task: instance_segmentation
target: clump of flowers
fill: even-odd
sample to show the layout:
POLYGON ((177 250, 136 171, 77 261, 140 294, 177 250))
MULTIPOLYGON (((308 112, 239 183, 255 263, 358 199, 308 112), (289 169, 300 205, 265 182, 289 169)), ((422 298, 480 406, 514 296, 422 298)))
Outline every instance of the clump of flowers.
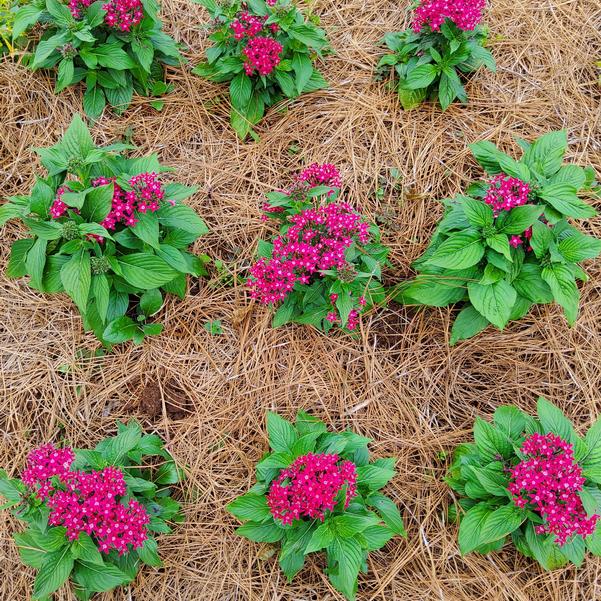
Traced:
POLYGON ((415 5, 411 29, 387 34, 383 41, 391 52, 383 56, 378 65, 378 78, 390 73, 390 87, 397 90, 400 102, 404 109, 417 108, 425 99, 438 100, 443 110, 456 100, 467 104, 467 97, 463 84, 464 77, 484 66, 494 72, 496 68, 495 61, 487 47, 488 29, 480 24, 486 0, 421 0, 415 5))
POLYGON ((316 26, 317 18, 313 15, 306 19, 293 2, 279 2, 275 0, 256 0, 249 4, 241 0, 229 0, 225 3, 216 3, 212 0, 194 0, 207 9, 212 19, 213 29, 209 39, 215 44, 206 51, 207 60, 196 67, 193 73, 220 83, 228 82, 232 107, 231 114, 231 125, 243 140, 250 134, 254 136, 253 127, 263 118, 266 108, 286 98, 296 98, 302 94, 325 88, 327 84, 315 66, 315 60, 322 57, 329 49, 324 30, 316 26))
POLYGON ((304 412, 299 412, 294 424, 273 413, 267 413, 267 426, 271 451, 256 466, 257 482, 248 493, 240 496, 227 506, 228 511, 243 522, 236 532, 252 541, 278 543, 284 551, 294 544, 300 545, 295 552, 295 561, 290 562, 287 550, 280 557, 280 566, 290 581, 303 568, 305 556, 310 553, 323 551, 327 554, 329 578, 333 586, 350 600, 355 598, 358 574, 362 564, 366 565, 369 551, 382 547, 395 535, 406 536, 400 512, 392 500, 379 492, 394 475, 394 458, 370 461, 367 446, 370 440, 352 432, 330 433, 322 422, 304 412), (338 570, 338 566, 345 566, 345 570, 338 570))
POLYGON ((248 41, 243 51, 245 57, 244 68, 246 75, 251 76, 256 72, 261 76, 269 75, 277 66, 280 63, 283 46, 278 42, 272 38, 260 37, 256 37, 248 41))
POLYGON ((49 526, 65 526, 67 541, 77 541, 82 532, 94 537, 100 551, 107 553, 113 548, 122 556, 131 549, 142 547, 148 537, 147 527, 150 518, 144 506, 134 499, 129 499, 126 504, 122 500, 127 493, 127 488, 122 471, 111 466, 89 472, 71 471, 71 465, 75 459, 75 454, 71 448, 56 449, 52 444, 46 444, 30 453, 27 467, 22 476, 22 481, 40 499, 45 501, 50 510, 48 521, 49 526))
POLYGON ((516 506, 522 508, 531 508, 544 518, 546 523, 535 527, 536 534, 552 533, 558 546, 563 546, 575 533, 585 537, 594 533, 599 515, 595 514, 588 518, 579 494, 582 490, 586 480, 582 475, 582 468, 575 462, 572 444, 551 433, 544 435, 535 433, 526 438, 520 450, 526 457, 510 470, 511 479, 508 488, 516 506))
POLYGON ((317 454, 309 453, 299 457, 287 468, 281 471, 277 479, 272 482, 267 497, 267 503, 274 518, 286 526, 304 517, 324 521, 326 511, 334 511, 337 497, 344 485, 348 486, 345 497, 344 509, 348 509, 351 499, 357 495, 356 485, 357 475, 355 465, 349 461, 340 461, 338 454, 317 454))
POLYGON ((89 598, 96 592, 103 592, 130 582, 135 578, 140 562, 156 567, 161 565, 153 532, 170 533, 170 523, 182 521, 179 503, 172 499, 169 486, 181 481, 181 473, 157 436, 143 434, 139 425, 132 421, 126 425, 118 424, 118 435, 102 440, 93 451, 57 447, 49 442, 29 453, 26 468, 19 479, 9 479, 4 471, 0 471, 0 491, 17 517, 27 523, 27 530, 14 536, 23 562, 39 570, 33 588, 34 599, 48 598, 73 574, 78 598, 89 598), (154 454, 160 461, 148 460, 154 454), (125 565, 137 566, 133 571, 125 565), (93 577, 85 576, 92 569, 93 577))
POLYGON ((46 293, 66 292, 74 301, 82 314, 85 330, 91 330, 106 346, 132 340, 139 344, 146 336, 160 334, 162 325, 148 321, 162 308, 166 292, 185 296, 187 275, 204 275, 207 256, 199 257, 188 252, 189 245, 209 230, 199 216, 181 201, 194 193, 197 189, 161 181, 161 174, 169 169, 161 166, 156 156, 131 159, 117 152, 131 148, 118 143, 107 148, 97 148, 81 118, 77 115, 60 143, 51 148, 38 151, 49 174, 46 178, 39 177, 29 197, 18 197, 0 208, 0 225, 10 218, 21 217, 32 235, 14 244, 7 270, 8 277, 30 276, 29 286, 46 293), (28 260, 29 253, 37 258, 33 262, 28 260), (40 195, 50 201, 39 202, 40 195))
MULTIPOLYGON (((122 114, 129 106, 135 93, 147 96, 161 96, 172 89, 164 80, 164 65, 178 65, 182 60, 177 43, 162 30, 162 23, 158 15, 158 5, 137 0, 106 0, 100 5, 92 0, 47 0, 41 4, 37 0, 20 0, 21 5, 15 16, 16 27, 12 33, 14 39, 39 25, 44 33, 42 37, 33 36, 37 43, 30 64, 33 69, 55 69, 57 75, 55 89, 57 93, 71 85, 84 84, 83 106, 85 113, 94 120, 99 118, 108 104, 116 114, 122 114)), ((159 111, 163 106, 159 99, 149 103, 159 111)))
POLYGON ((567 145, 565 131, 548 133, 531 143, 520 140, 524 153, 518 161, 500 151, 488 140, 470 145, 476 159, 489 174, 486 180, 472 184, 465 195, 443 201, 447 209, 424 255, 413 263, 418 277, 398 285, 396 299, 407 304, 421 304, 439 307, 465 302, 451 330, 451 344, 473 336, 491 325, 503 330, 511 320, 520 319, 535 304, 558 303, 563 309, 569 325, 573 325, 577 319, 580 295, 576 281, 587 281, 580 262, 597 257, 601 250, 601 241, 584 233, 571 222, 576 219, 585 219, 596 215, 595 209, 580 198, 579 194, 592 192, 596 186, 594 169, 562 164, 567 145))
POLYGON ((252 297, 267 305, 280 305, 274 320, 275 326, 291 321, 311 324, 328 332, 336 323, 349 330, 357 329, 359 315, 365 307, 381 302, 383 291, 380 283, 381 265, 385 262, 387 251, 379 242, 379 233, 376 227, 370 224, 348 203, 337 200, 340 182, 340 172, 332 165, 313 164, 299 175, 287 190, 268 194, 263 206, 267 216, 281 220, 280 234, 270 243, 261 245, 265 252, 251 268, 247 283, 252 297), (307 294, 313 302, 304 302, 307 294))
POLYGON ((597 528, 601 511, 601 491, 597 475, 599 468, 597 446, 601 420, 595 423, 584 438, 578 437, 571 423, 559 409, 541 397, 537 406, 538 419, 534 419, 513 406, 504 406, 495 411, 492 424, 477 418, 474 428, 474 443, 459 445, 446 481, 460 497, 450 512, 451 521, 459 518, 459 545, 462 555, 471 552, 487 553, 500 550, 510 539, 519 551, 539 562, 546 569, 553 569, 572 562, 579 566, 583 563, 587 548, 595 555, 601 555, 601 529, 597 528))
POLYGON ((447 19, 456 25, 458 29, 465 31, 472 31, 481 22, 482 14, 486 4, 485 0, 421 0, 419 4, 415 9, 412 26, 414 33, 419 33, 427 26, 432 31, 440 31, 442 25, 447 19))

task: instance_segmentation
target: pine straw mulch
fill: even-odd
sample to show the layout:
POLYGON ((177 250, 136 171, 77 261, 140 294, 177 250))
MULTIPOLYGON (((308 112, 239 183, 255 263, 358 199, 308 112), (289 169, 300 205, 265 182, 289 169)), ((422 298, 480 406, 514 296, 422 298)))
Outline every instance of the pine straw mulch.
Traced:
MULTIPOLYGON (((188 466, 189 479, 182 491, 187 522, 159 543, 165 569, 143 569, 133 588, 98 597, 112 600, 209 601, 324 601, 341 599, 321 572, 322 559, 312 559, 292 584, 286 583, 269 548, 234 536, 235 523, 223 506, 252 485, 254 464, 266 449, 265 410, 277 410, 289 418, 301 407, 325 419, 332 428, 349 427, 372 438, 375 456, 398 456, 398 474, 387 490, 402 507, 409 534, 370 556, 370 574, 360 580, 359 600, 446 601, 588 601, 601 598, 601 560, 589 557, 582 570, 566 569, 548 574, 507 546, 501 553, 461 558, 456 547, 456 528, 445 521, 449 492, 442 480, 450 450, 469 437, 474 416, 489 416, 499 404, 513 402, 532 412, 538 394, 557 402, 584 428, 598 415, 601 347, 601 268, 591 263, 591 281, 583 287, 582 315, 576 327, 569 330, 557 307, 539 308, 503 333, 491 330, 452 349, 447 345, 451 311, 393 306, 363 318, 359 340, 338 334, 327 338, 303 326, 271 330, 268 311, 248 304, 242 284, 230 285, 214 271, 210 280, 192 284, 186 301, 170 300, 161 315, 166 332, 140 347, 125 346, 106 356, 94 357, 97 342, 83 331, 76 309, 66 297, 44 297, 28 289, 25 282, 1 279, 0 375, 2 387, 0 464, 14 474, 22 468, 28 450, 43 441, 65 439, 83 447, 114 431, 115 420, 133 417, 164 437, 178 461, 188 466), (202 326, 208 319, 223 321, 224 334, 212 337, 202 326)), ((139 98, 123 118, 106 114, 94 130, 99 143, 130 136, 142 153, 157 151, 182 182, 201 186, 190 202, 208 222, 212 231, 194 248, 222 259, 235 277, 249 265, 258 239, 269 231, 257 212, 263 193, 281 186, 310 161, 333 162, 342 168, 347 196, 383 224, 384 241, 393 249, 390 281, 410 276, 410 262, 421 253, 442 210, 435 200, 458 192, 479 172, 466 145, 484 137, 517 152, 512 136, 531 138, 564 126, 569 131, 569 159, 580 164, 593 163, 601 174, 599 88, 595 61, 601 57, 600 6, 596 0, 497 0, 488 15, 499 73, 479 72, 468 86, 470 105, 451 107, 444 115, 434 106, 403 114, 394 96, 372 80, 379 38, 406 25, 405 7, 385 0, 316 2, 336 52, 323 66, 332 87, 271 111, 259 128, 260 143, 240 143, 229 128, 224 88, 191 76, 188 68, 169 72, 176 88, 159 114, 139 98), (391 168, 402 174, 395 187, 391 168)), ((30 148, 55 143, 81 105, 80 89, 53 96, 51 80, 7 60, 0 64, 0 195, 28 192, 38 164, 30 148)), ((190 46, 189 57, 195 65, 206 44, 204 10, 183 0, 166 0, 163 13, 167 29, 190 46)), ((10 535, 16 523, 10 519, 0 521, 2 564, 0 599, 17 601, 29 599, 33 574, 21 566, 10 535)), ((5 267, 10 243, 22 232, 11 222, 3 230, 0 264, 5 267)), ((591 229, 601 235, 601 220, 595 219, 591 229)), ((56 598, 72 599, 65 589, 56 598)))

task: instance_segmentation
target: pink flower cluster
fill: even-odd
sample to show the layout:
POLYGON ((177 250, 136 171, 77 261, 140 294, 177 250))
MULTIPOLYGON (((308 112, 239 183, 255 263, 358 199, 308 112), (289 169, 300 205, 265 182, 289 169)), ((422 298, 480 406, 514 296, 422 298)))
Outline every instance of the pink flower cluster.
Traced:
POLYGON ((325 511, 332 511, 336 504, 336 498, 343 486, 347 484, 345 510, 349 504, 351 499, 357 495, 356 484, 357 476, 356 467, 352 462, 345 460, 339 463, 340 459, 337 454, 315 454, 309 453, 296 459, 290 466, 282 470, 277 479, 272 482, 267 498, 267 503, 274 518, 280 520, 283 525, 290 525, 293 521, 306 517, 323 521, 325 517, 325 511))
POLYGON ((432 31, 439 31, 441 26, 449 18, 460 30, 473 30, 481 20, 483 11, 485 7, 485 0, 421 0, 420 4, 415 10, 414 19, 412 25, 413 30, 417 33, 421 32, 424 26, 428 24, 432 31))
POLYGON ((535 527, 536 534, 554 534, 556 544, 563 545, 573 534, 579 534, 585 537, 593 533, 599 516, 595 515, 588 518, 578 493, 582 490, 585 480, 580 467, 574 460, 572 445, 552 434, 543 435, 536 433, 528 437, 521 447, 521 452, 528 456, 511 470, 511 480, 508 487, 516 507, 532 509, 540 514, 546 523, 535 527))
MULTIPOLYGON (((133 190, 125 191, 115 183, 115 178, 99 177, 91 182, 94 187, 102 186, 114 183, 114 190, 111 211, 100 224, 108 230, 114 230, 119 223, 132 227, 137 223, 136 213, 155 212, 160 208, 160 202, 165 198, 165 193, 156 173, 152 172, 147 172, 132 177, 128 182, 133 190)), ((57 191, 57 196, 50 209, 51 216, 55 219, 62 217, 69 207, 60 198, 69 189, 62 185, 57 191)), ((167 200, 173 206, 175 201, 167 200)))
POLYGON ((131 498, 126 504, 121 500, 127 493, 127 488, 122 471, 113 467, 108 467, 87 473, 70 469, 75 456, 71 448, 57 449, 51 444, 47 444, 29 454, 27 467, 22 476, 22 480, 40 499, 45 500, 51 511, 48 522, 52 526, 65 526, 68 540, 76 540, 81 532, 94 537, 101 552, 108 553, 114 548, 121 556, 129 551, 129 545, 139 549, 148 537, 147 526, 150 520, 146 509, 137 501, 131 498), (54 476, 59 483, 50 481, 54 476))
POLYGON ((273 38, 265 37, 256 37, 249 40, 243 51, 245 57, 244 68, 246 74, 252 76, 256 70, 259 75, 264 76, 269 75, 280 62, 281 58, 280 54, 283 50, 283 46, 273 38))
POLYGON ((230 26, 234 33, 234 37, 236 40, 240 40, 246 37, 252 38, 262 31, 267 16, 261 17, 252 15, 247 11, 241 11, 236 17, 230 26))
POLYGON ((517 178, 501 173, 492 178, 488 183, 488 188, 484 200, 488 204, 492 207, 496 216, 502 211, 508 211, 515 207, 523 205, 527 203, 530 190, 529 184, 517 178))
POLYGON ((356 240, 366 244, 369 239, 369 225, 346 203, 331 203, 316 208, 306 209, 288 218, 291 226, 286 233, 277 237, 274 241, 273 252, 270 260, 261 259, 250 270, 251 276, 247 282, 251 290, 251 296, 266 304, 276 303, 285 299, 294 287, 295 283, 308 284, 312 276, 323 270, 344 268, 347 264, 344 251, 356 240))
POLYGON ((101 7, 106 11, 105 22, 109 27, 125 32, 129 32, 136 25, 141 21, 144 15, 141 0, 110 0, 101 7))
POLYGON ((69 8, 74 19, 81 19, 83 15, 82 14, 82 10, 89 7, 92 4, 93 0, 70 0, 68 4, 68 8, 69 8))
MULTIPOLYGON (((359 309, 352 309, 349 313, 346 326, 348 330, 352 331, 356 329, 361 308, 363 308, 366 304, 366 300, 364 296, 359 296, 358 303, 359 309)), ((332 310, 327 313, 326 318, 330 323, 336 323, 341 320, 336 310, 335 304, 338 298, 338 294, 330 294, 330 301, 332 305, 332 310)))

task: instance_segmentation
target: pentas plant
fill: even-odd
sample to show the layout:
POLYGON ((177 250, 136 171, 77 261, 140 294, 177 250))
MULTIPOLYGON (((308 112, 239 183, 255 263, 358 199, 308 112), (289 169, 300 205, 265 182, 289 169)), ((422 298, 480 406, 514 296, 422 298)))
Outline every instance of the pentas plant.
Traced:
POLYGON ((32 599, 45 601, 70 578, 74 595, 82 601, 90 599, 94 593, 108 591, 134 580, 142 564, 161 567, 155 535, 171 533, 170 523, 183 522, 179 503, 173 499, 171 486, 181 481, 182 473, 158 436, 144 434, 136 421, 118 425, 118 435, 103 440, 91 451, 45 444, 29 453, 26 467, 19 478, 10 479, 4 471, 0 471, 0 495, 8 501, 2 508, 10 508, 15 516, 26 524, 26 530, 15 534, 14 538, 23 563, 37 570, 32 599))
POLYGON ((251 128, 262 119, 266 108, 286 98, 295 98, 300 95, 327 87, 327 83, 314 65, 316 59, 321 57, 328 48, 325 32, 316 25, 318 18, 313 15, 307 20, 290 0, 251 0, 244 2, 237 0, 219 3, 214 0, 194 0, 207 9, 213 20, 213 29, 209 39, 214 43, 206 52, 206 61, 198 65, 192 72, 216 82, 228 82, 231 102, 231 125, 242 139, 253 132, 251 128))
POLYGON ((597 420, 584 437, 577 435, 572 424, 559 409, 541 397, 538 401, 538 420, 511 406, 500 407, 494 412, 493 424, 477 418, 474 427, 474 443, 458 445, 446 481, 459 497, 450 510, 451 521, 459 520, 459 545, 462 555, 472 552, 485 553, 501 550, 509 539, 521 553, 537 561, 548 571, 571 562, 580 567, 588 550, 601 557, 601 419, 597 420))
POLYGON ((457 316, 451 334, 451 343, 473 336, 492 324, 502 330, 510 320, 521 319, 534 304, 556 302, 562 306, 570 326, 574 324, 578 316, 580 294, 575 280, 588 279, 579 262, 599 256, 601 241, 581 232, 571 221, 593 217, 597 212, 578 197, 581 192, 590 193, 595 185, 594 169, 562 164, 567 145, 566 133, 562 131, 546 134, 531 144, 519 139, 524 154, 518 162, 500 151, 490 141, 471 144, 472 153, 488 173, 488 179, 470 186, 467 194, 443 201, 446 211, 425 254, 413 264, 419 275, 411 282, 399 285, 398 301, 440 307, 464 301, 464 308, 457 316))
MULTIPOLYGON (((57 67, 56 93, 73 84, 83 82, 86 88, 83 97, 84 110, 92 118, 100 117, 108 101, 118 115, 124 112, 130 105, 134 92, 147 96, 160 96, 171 90, 163 80, 163 64, 178 65, 182 59, 176 42, 162 30, 162 24, 158 16, 158 3, 154 0, 73 0, 63 2, 55 0, 32 0, 18 9, 13 28, 13 36, 17 37, 36 24, 42 24, 44 32, 29 63, 32 69, 48 69, 57 67)), ((157 109, 162 108, 162 100, 150 103, 157 109)))
POLYGON ((487 28, 480 24, 486 0, 422 0, 414 5, 412 27, 406 31, 387 34, 383 41, 392 53, 383 56, 378 65, 378 71, 382 74, 392 68, 393 85, 397 90, 403 108, 410 109, 420 105, 425 99, 438 99, 444 111, 456 98, 464 104, 468 101, 462 81, 465 75, 485 66, 492 71, 496 70, 495 60, 485 46, 488 34, 487 28))
POLYGON ((371 225, 349 203, 338 200, 341 177, 335 166, 328 164, 313 164, 301 173, 288 189, 267 194, 267 201, 263 203, 264 217, 280 221, 279 234, 271 242, 261 241, 259 245, 259 259, 251 268, 247 283, 251 296, 263 304, 278 307, 273 319, 274 328, 289 322, 313 325, 327 333, 336 325, 351 332, 357 328, 360 313, 384 301, 385 293, 380 281, 382 267, 385 263, 388 249, 381 245, 378 227, 371 225))
POLYGON ((147 322, 162 308, 165 292, 185 297, 187 275, 200 276, 209 257, 199 257, 186 251, 190 244, 208 230, 196 212, 180 202, 195 192, 196 188, 161 181, 161 174, 171 170, 161 166, 156 155, 133 159, 117 154, 130 147, 122 144, 96 148, 89 131, 77 115, 61 141, 51 148, 36 150, 49 176, 38 177, 30 196, 10 197, 8 203, 0 207, 0 225, 12 218, 20 218, 29 231, 29 236, 14 243, 6 273, 11 279, 28 275, 30 287, 45 293, 67 292, 81 312, 86 330, 92 330, 101 341, 108 345, 133 340, 139 344, 145 336, 160 334, 162 324, 147 322))
POLYGON ((371 440, 351 432, 329 433, 324 423, 304 412, 299 412, 293 425, 273 412, 266 415, 271 453, 267 453, 256 466, 257 482, 248 493, 239 497, 227 506, 228 511, 245 523, 235 531, 252 541, 279 544, 279 564, 289 581, 303 568, 306 554, 325 551, 327 560, 326 572, 333 586, 348 599, 355 599, 359 571, 367 573, 367 557, 369 552, 381 548, 395 535, 406 536, 400 512, 392 500, 379 492, 395 474, 393 458, 370 461, 367 445, 371 440))

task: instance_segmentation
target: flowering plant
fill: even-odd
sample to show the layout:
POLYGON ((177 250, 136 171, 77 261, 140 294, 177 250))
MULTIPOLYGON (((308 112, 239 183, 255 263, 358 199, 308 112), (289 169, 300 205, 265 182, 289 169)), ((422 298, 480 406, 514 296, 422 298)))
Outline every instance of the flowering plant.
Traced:
POLYGON ((337 201, 341 180, 338 170, 331 164, 313 164, 302 172, 288 189, 269 193, 263 207, 266 216, 280 221, 279 235, 271 242, 261 241, 259 245, 259 260, 251 267, 248 282, 252 297, 267 305, 279 305, 273 320, 274 328, 289 322, 309 324, 328 332, 335 324, 352 331, 357 327, 359 314, 364 310, 384 301, 385 293, 380 281, 382 265, 386 262, 388 249, 381 245, 377 226, 368 224, 348 203, 337 201))
POLYGON ((29 453, 26 468, 18 479, 10 479, 4 471, 0 471, 0 494, 8 501, 2 508, 11 508, 14 515, 27 524, 27 530, 14 535, 22 562, 37 570, 32 599, 44 601, 71 577, 74 595, 82 601, 90 599, 95 592, 102 592, 130 582, 136 577, 141 562, 154 567, 162 566, 154 534, 172 532, 169 523, 183 522, 179 503, 172 499, 170 486, 181 481, 182 473, 158 436, 143 434, 137 422, 118 424, 118 435, 103 440, 92 450, 57 448, 50 442, 29 453), (148 462, 150 455, 160 460, 148 462))
POLYGON ((459 546, 463 555, 472 551, 486 553, 502 549, 509 536, 519 552, 537 561, 546 569, 553 569, 571 562, 580 567, 587 549, 601 557, 601 419, 597 420, 584 437, 578 436, 571 423, 559 409, 541 397, 538 401, 538 420, 511 406, 500 407, 495 412, 492 424, 477 418, 474 427, 474 442, 457 446, 447 479, 449 486, 461 496, 450 512, 451 519, 459 518, 459 546))
POLYGON ((485 46, 488 34, 486 28, 479 25, 485 5, 485 0, 419 0, 414 6, 412 27, 406 31, 387 34, 383 41, 392 53, 382 56, 377 69, 383 73, 392 67, 393 83, 397 90, 403 108, 410 109, 419 105, 427 98, 438 98, 444 111, 456 98, 465 103, 467 99, 460 75, 472 72, 483 66, 496 71, 495 60, 485 46))
POLYGON ((491 324, 502 330, 510 320, 519 319, 528 312, 533 304, 556 302, 562 306, 569 324, 573 325, 577 318, 580 294, 575 281, 588 279, 579 262, 597 256, 601 250, 601 241, 583 233, 569 222, 568 218, 583 219, 596 215, 596 211, 577 196, 579 192, 591 190, 595 183, 594 169, 562 164, 567 145, 566 133, 562 131, 546 134, 531 144, 519 139, 524 154, 518 162, 500 151, 491 142, 483 141, 471 145, 472 153, 491 177, 486 181, 473 184, 468 190, 469 196, 460 195, 444 202, 446 211, 426 252, 413 264, 419 274, 414 280, 399 287, 398 299, 408 304, 414 303, 442 307, 462 301, 467 301, 452 327, 451 343, 473 336, 491 324))
POLYGON ((379 492, 394 475, 394 458, 380 459, 370 462, 367 445, 371 440, 351 432, 328 433, 326 425, 305 412, 299 412, 294 425, 274 413, 267 413, 267 425, 271 449, 256 466, 257 482, 248 493, 239 497, 227 506, 228 511, 245 523, 235 532, 255 542, 280 543, 279 564, 290 581, 303 568, 306 554, 325 550, 327 555, 327 573, 333 586, 349 599, 355 599, 359 571, 367 572, 367 556, 370 551, 381 548, 395 535, 406 536, 400 512, 392 500, 379 492))
POLYGON ((215 44, 206 51, 207 60, 196 67, 194 73, 219 83, 228 82, 231 102, 231 124, 242 140, 252 131, 252 127, 260 121, 268 107, 285 98, 295 98, 302 94, 327 87, 327 83, 314 65, 314 60, 329 48, 324 31, 314 24, 319 21, 314 15, 307 20, 291 0, 229 0, 222 5, 213 0, 195 0, 209 11, 214 23, 214 29, 209 39, 215 44))
MULTIPOLYGON (((130 106, 134 90, 139 94, 160 96, 171 89, 164 83, 162 64, 178 65, 181 58, 176 42, 162 30, 162 24, 158 16, 158 3, 154 0, 71 0, 67 3, 55 0, 31 0, 18 9, 13 28, 15 38, 37 23, 44 25, 44 32, 31 60, 31 68, 36 69, 57 67, 56 93, 70 85, 84 81, 86 88, 83 98, 84 111, 92 118, 100 117, 107 101, 119 115, 130 106)), ((160 101, 155 101, 154 108, 161 108, 160 101)))
POLYGON ((11 197, 8 203, 0 207, 0 225, 14 217, 20 218, 30 231, 31 236, 14 242, 7 270, 8 277, 30 276, 29 286, 46 293, 67 292, 82 313, 86 330, 93 330, 99 339, 108 345, 132 339, 138 344, 147 335, 159 334, 162 330, 161 324, 144 323, 161 309, 165 292, 185 297, 187 273, 198 276, 204 273, 204 263, 208 258, 195 256, 185 249, 208 229, 193 210, 180 202, 197 190, 175 183, 163 184, 158 175, 170 169, 161 166, 156 155, 131 159, 116 153, 129 147, 120 143, 105 147, 95 147, 89 131, 77 114, 61 142, 50 148, 36 150, 49 176, 38 178, 30 196, 11 197))

